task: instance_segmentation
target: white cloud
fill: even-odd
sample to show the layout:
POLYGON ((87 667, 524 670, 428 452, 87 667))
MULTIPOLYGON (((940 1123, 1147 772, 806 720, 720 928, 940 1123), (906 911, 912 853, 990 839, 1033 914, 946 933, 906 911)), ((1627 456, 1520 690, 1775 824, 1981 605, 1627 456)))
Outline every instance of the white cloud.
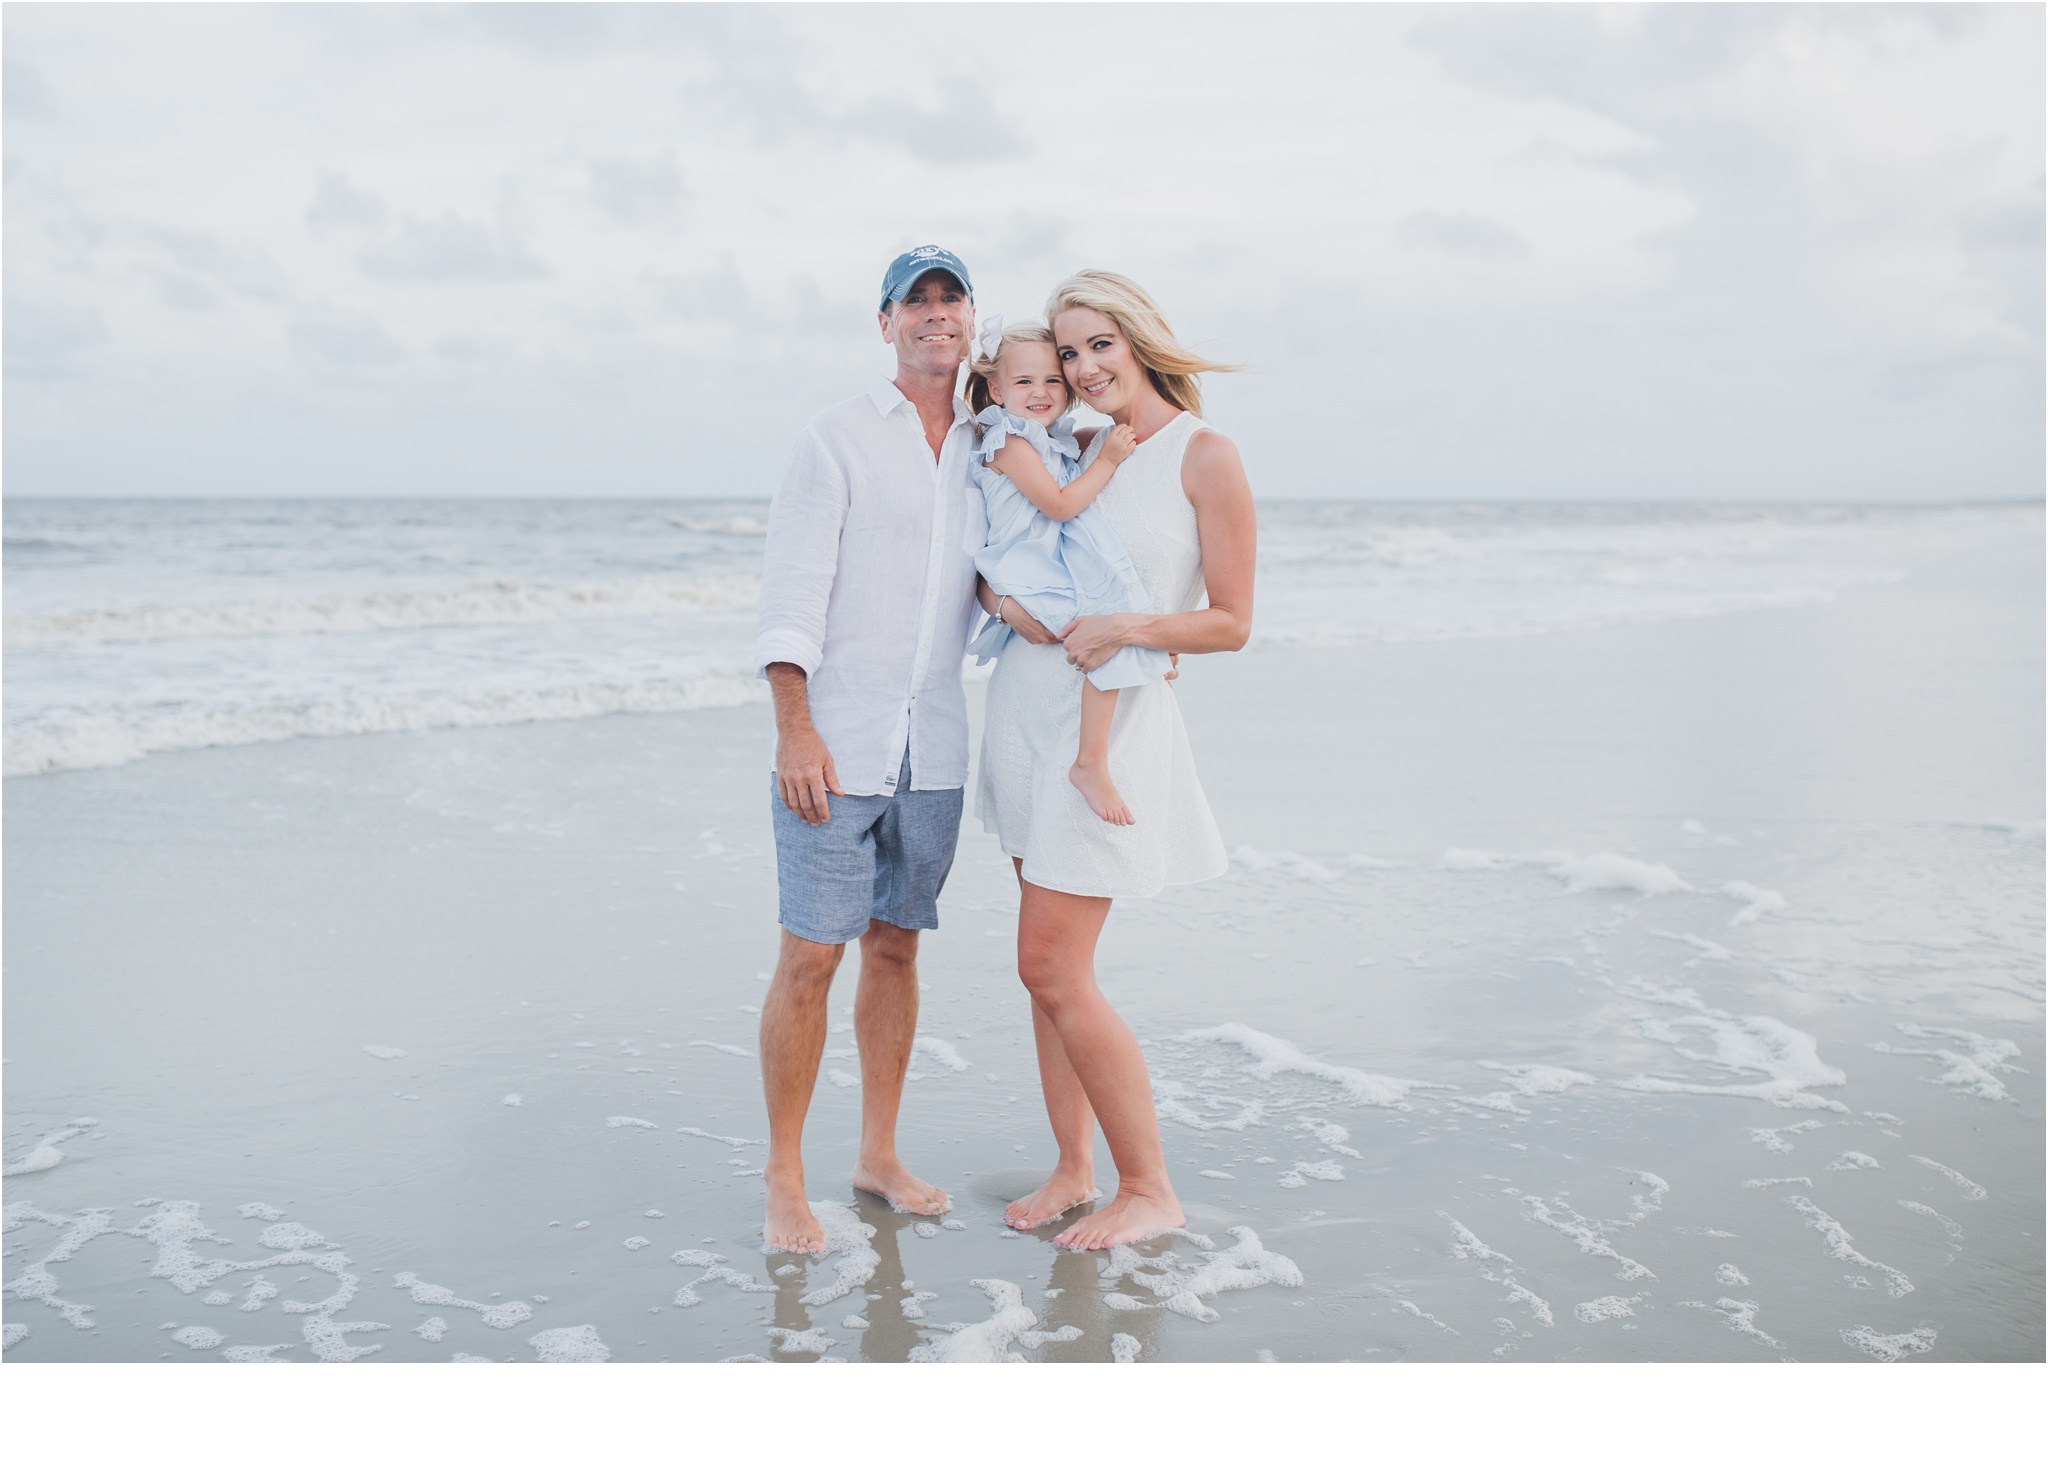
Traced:
POLYGON ((1398 496, 1897 497, 2039 493, 2042 475, 2042 12, 2030 8, 1198 6, 1019 9, 717 6, 17 7, 6 10, 9 476, 14 491, 218 491, 767 492, 799 422, 888 364, 872 320, 881 267, 897 249, 936 239, 964 253, 985 307, 1028 316, 1067 269, 1102 264, 1145 281, 1187 338, 1256 370, 1212 385, 1210 416, 1239 439, 1261 492, 1398 496))
POLYGON ((392 237, 367 246, 360 255, 365 272, 375 278, 396 281, 458 282, 495 282, 546 278, 551 272, 523 241, 502 228, 496 229, 445 211, 434 219, 407 218, 392 237))
POLYGON ((37 123, 57 120, 59 112, 55 97, 43 72, 32 56, 10 42, 0 66, 4 66, 4 76, 0 76, 0 94, 4 94, 4 118, 10 124, 37 123))
POLYGON ((306 215, 307 226, 317 236, 353 230, 375 230, 383 224, 388 212, 383 200, 374 193, 357 187, 343 172, 323 168, 318 172, 313 198, 306 215))
POLYGON ((675 219, 687 194, 680 166, 672 150, 652 157, 592 157, 587 164, 589 194, 599 210, 617 222, 632 227, 658 226, 675 219))
POLYGON ((1531 251, 1528 241, 1486 214, 1421 211, 1405 217, 1396 231, 1403 244, 1460 258, 1501 262, 1525 259, 1531 251))
POLYGON ((65 305, 42 298, 10 299, 5 308, 4 355, 7 376, 33 379, 79 375, 87 352, 107 341, 108 333, 98 311, 89 306, 65 305))
POLYGON ((318 367, 349 369, 388 366, 405 358, 406 349, 378 320, 361 311, 312 305, 301 310, 287 328, 291 344, 318 367))

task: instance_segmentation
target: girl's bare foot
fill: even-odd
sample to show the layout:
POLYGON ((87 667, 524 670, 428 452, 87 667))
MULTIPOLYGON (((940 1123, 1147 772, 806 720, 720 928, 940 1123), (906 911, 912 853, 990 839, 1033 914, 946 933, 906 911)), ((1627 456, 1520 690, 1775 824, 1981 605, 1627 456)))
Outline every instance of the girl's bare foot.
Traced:
POLYGON ((1109 775, 1106 765, 1077 759, 1070 769, 1069 780, 1083 795, 1093 812, 1104 821, 1117 825, 1134 825, 1136 820, 1122 799, 1109 775))
POLYGON ((925 1215, 940 1214, 950 1209, 950 1200, 946 1192, 917 1178, 898 1160, 859 1162, 852 1175, 852 1184, 858 1189, 880 1196, 898 1213, 925 1215))
POLYGON ((1099 1193, 1094 1184, 1092 1171, 1072 1171, 1061 1169, 1055 1171, 1040 1187, 1010 1204, 1005 1211, 1005 1222, 1015 1230, 1032 1230, 1057 1218, 1069 1210, 1097 1198, 1099 1193))
POLYGON ((772 1171, 766 1176, 767 1208, 763 1234, 769 1250, 806 1255, 822 1254, 825 1249, 825 1231, 805 1199, 803 1177, 799 1170, 793 1174, 778 1175, 772 1171))
POLYGON ((1158 1197, 1122 1189, 1111 1204, 1077 1221, 1054 1239, 1054 1244, 1074 1250, 1101 1250, 1122 1243, 1135 1242, 1185 1224, 1185 1214, 1170 1189, 1158 1197))

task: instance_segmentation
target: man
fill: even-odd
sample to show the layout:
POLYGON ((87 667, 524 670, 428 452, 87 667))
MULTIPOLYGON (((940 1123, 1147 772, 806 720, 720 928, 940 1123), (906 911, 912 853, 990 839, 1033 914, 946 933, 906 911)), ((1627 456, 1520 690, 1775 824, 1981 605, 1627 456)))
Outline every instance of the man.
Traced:
POLYGON ((848 941, 858 938, 862 955, 854 1018, 862 1078, 861 1141, 852 1183, 909 1212, 931 1215, 949 1208, 946 1192, 912 1175, 895 1153, 895 1123, 916 1026, 918 931, 937 927, 936 900, 954 859, 968 762, 966 709, 960 675, 976 580, 964 541, 979 498, 971 492, 972 417, 954 389, 973 334, 972 284, 964 264, 949 251, 926 245, 899 256, 885 272, 879 316, 882 338, 896 350, 896 375, 821 413, 805 428, 770 511, 756 662, 773 693, 777 728, 773 805, 782 931, 779 958, 761 1018, 761 1053, 770 1129, 765 1237, 772 1249, 821 1254, 825 1235, 806 1198, 800 1139, 827 1036, 827 992, 848 941))

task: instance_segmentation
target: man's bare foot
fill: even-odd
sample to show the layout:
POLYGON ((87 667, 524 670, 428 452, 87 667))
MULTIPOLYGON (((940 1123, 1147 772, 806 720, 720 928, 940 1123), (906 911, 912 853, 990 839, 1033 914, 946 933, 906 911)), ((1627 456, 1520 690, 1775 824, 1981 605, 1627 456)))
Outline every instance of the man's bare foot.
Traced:
POLYGON ((1080 1219, 1053 1240, 1056 1245, 1075 1250, 1100 1250, 1122 1243, 1135 1242, 1185 1224, 1185 1214, 1170 1189, 1161 1197, 1121 1190, 1115 1200, 1102 1209, 1080 1219))
POLYGON ((950 1210, 950 1199, 945 1191, 916 1177, 898 1160, 892 1158, 884 1161, 860 1161, 852 1173, 852 1183, 856 1188, 879 1196, 900 1214, 935 1215, 950 1210))
POLYGON ((810 1255, 824 1254, 826 1233, 805 1199, 802 1172, 779 1176, 772 1171, 766 1176, 767 1194, 766 1220, 763 1229, 764 1240, 771 1251, 810 1255))
POLYGON ((1005 1211, 1005 1223, 1017 1230, 1031 1230, 1050 1222, 1076 1206, 1098 1198, 1092 1172, 1072 1172, 1057 1169, 1040 1187, 1010 1204, 1005 1211))
POLYGON ((1093 812, 1104 821, 1117 825, 1134 825, 1136 821, 1110 778, 1106 765, 1078 760, 1070 767, 1069 780, 1083 795, 1093 812))

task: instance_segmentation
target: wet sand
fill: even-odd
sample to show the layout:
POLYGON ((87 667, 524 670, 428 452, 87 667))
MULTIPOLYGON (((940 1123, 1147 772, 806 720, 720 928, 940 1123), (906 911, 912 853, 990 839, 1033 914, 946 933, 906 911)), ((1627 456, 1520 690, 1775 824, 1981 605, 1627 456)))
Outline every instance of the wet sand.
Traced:
POLYGON ((924 965, 924 1038, 904 1104, 903 1153, 956 1198, 949 1228, 895 1215, 845 1185, 856 1118, 849 959, 810 1133, 811 1194, 838 1203, 839 1251, 812 1263, 759 1255, 757 1015, 775 939, 764 706, 215 749, 6 785, 6 1161, 35 1167, 7 1180, 8 1360, 900 1360, 912 1356, 1068 1361, 2042 1359, 2042 588, 2037 514, 2009 540, 1930 538, 1904 579, 1816 604, 1510 639, 1263 651, 1190 663, 1180 693, 1207 788, 1236 859, 1226 879, 1118 908, 1102 946, 1102 979, 1149 1049, 1190 1231, 1116 1258, 1070 1256, 1001 1228, 1000 1211, 1051 1159, 1010 952, 1016 895, 1007 863, 971 816, 924 965))

